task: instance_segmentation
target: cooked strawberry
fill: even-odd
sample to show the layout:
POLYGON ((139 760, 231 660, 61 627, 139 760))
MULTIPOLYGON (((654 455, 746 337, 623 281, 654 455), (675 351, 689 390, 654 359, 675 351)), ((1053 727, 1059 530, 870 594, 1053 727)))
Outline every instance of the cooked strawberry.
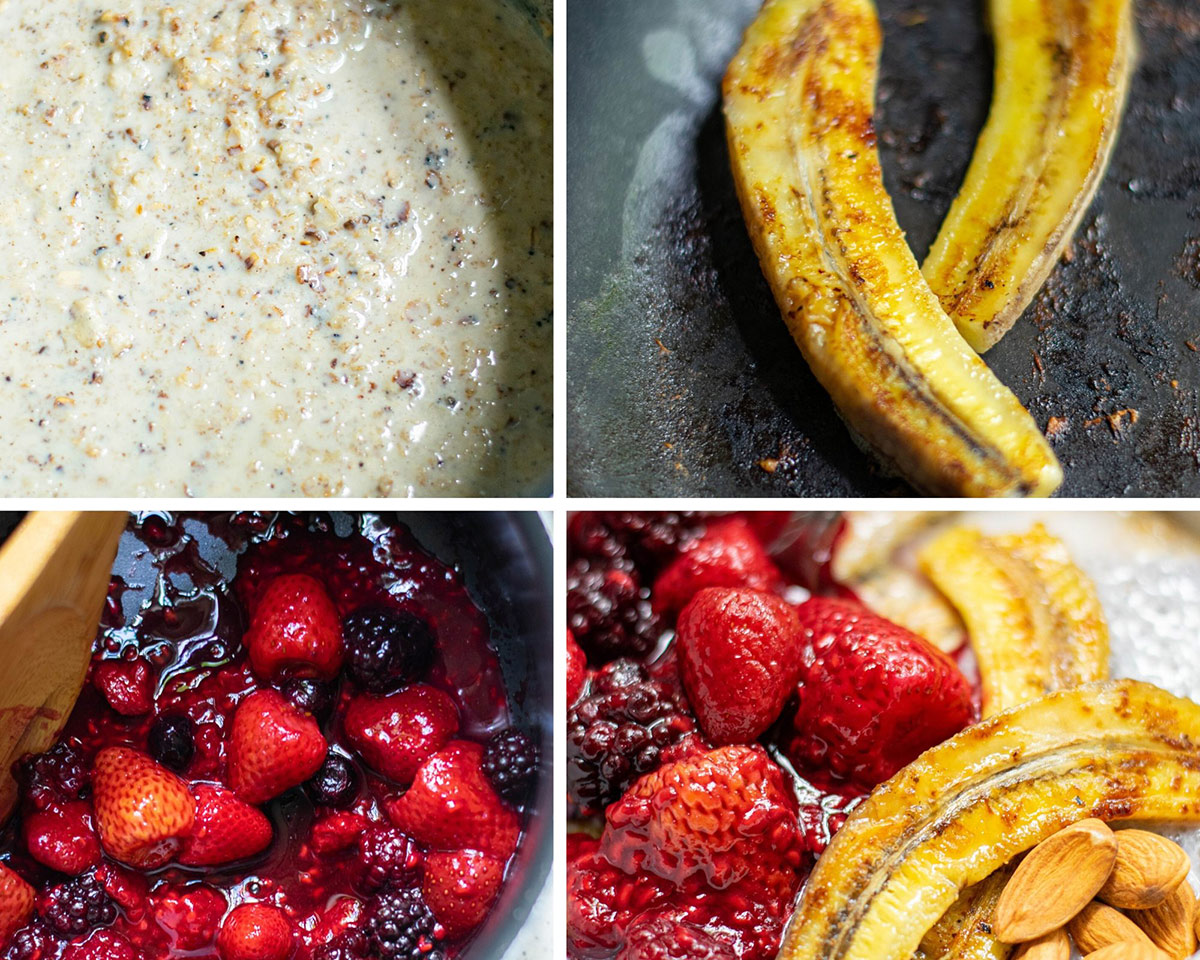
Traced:
POLYGON ((387 811, 394 824, 411 837, 436 850, 477 849, 505 860, 514 852, 519 832, 518 818, 496 793, 481 768, 484 750, 481 745, 466 741, 453 741, 422 764, 408 792, 387 804, 387 811))
POLYGON ((679 918, 668 912, 646 914, 628 927, 623 946, 614 960, 738 960, 739 955, 731 944, 715 936, 703 927, 679 918))
POLYGON ((0 863, 0 949, 4 949, 15 932, 29 922, 33 914, 35 890, 14 871, 5 864, 0 863))
POLYGON ((154 676, 148 664, 139 658, 131 661, 121 660, 103 660, 95 665, 92 676, 92 682, 116 712, 126 716, 137 716, 149 713, 154 706, 154 676))
POLYGON ((284 913, 275 906, 261 903, 247 903, 234 908, 225 919, 217 938, 218 952, 222 960, 284 960, 293 950, 293 930, 284 913))
POLYGON ((115 859, 143 869, 152 869, 163 865, 174 856, 193 827, 195 811, 194 800, 184 781, 152 760, 148 755, 125 747, 108 747, 97 753, 93 765, 94 815, 102 846, 115 859))
POLYGON ((458 711, 453 700, 443 691, 425 684, 416 684, 386 695, 359 694, 350 701, 344 713, 343 724, 347 738, 369 766, 385 776, 401 784, 409 784, 421 764, 452 739, 458 729, 458 711))
POLYGON ((801 628, 795 609, 776 595, 742 588, 707 588, 697 593, 682 610, 677 623, 677 645, 683 683, 702 730, 714 745, 752 742, 774 723, 794 689, 800 668, 801 628))
POLYGON ((739 516, 731 516, 711 523, 703 537, 687 546, 656 580, 651 594, 654 610, 666 614, 678 613, 697 592, 706 587, 740 587, 763 591, 775 591, 782 582, 779 572, 745 519, 739 516))
POLYGON ((283 676, 331 679, 341 670, 344 654, 340 619, 334 604, 322 582, 306 574, 286 574, 274 578, 258 599, 250 627, 243 639, 254 673, 269 682, 283 676))
POLYGON ((310 843, 314 851, 319 854, 335 853, 349 848, 357 843, 360 836, 371 823, 366 817, 352 813, 336 812, 315 821, 311 830, 310 843))
POLYGON ((175 948, 180 951, 211 950, 222 918, 229 906, 222 893, 210 886, 198 884, 183 888, 168 886, 156 892, 151 904, 155 922, 162 930, 167 932, 175 948))
POLYGON ((273 840, 273 830, 270 822, 260 810, 242 801, 231 791, 221 786, 205 783, 193 784, 192 790, 196 803, 195 821, 191 835, 184 842, 177 860, 182 864, 192 866, 212 866, 229 863, 255 855, 265 849, 273 840))
POLYGON ((566 672, 567 706, 573 705, 579 698, 584 686, 587 670, 586 656, 575 640, 573 635, 569 629, 567 635, 567 665, 566 672))
POLYGON ((100 860, 101 851, 93 820, 91 805, 85 801, 69 801, 56 808, 30 811, 24 818, 23 829, 26 846, 34 859, 56 871, 74 876, 95 865, 100 860))
POLYGON ((314 718, 296 707, 275 690, 263 689, 250 695, 238 707, 233 719, 228 751, 228 785, 245 803, 260 804, 305 781, 319 769, 328 751, 328 746, 314 718))
POLYGON ((497 858, 473 849, 448 853, 432 853, 426 860, 422 890, 425 900, 438 922, 445 927, 447 936, 451 938, 463 937, 473 931, 485 918, 499 891, 503 879, 504 863, 497 858))
POLYGON ((95 931, 85 939, 69 943, 62 955, 62 960, 144 960, 144 955, 133 946, 124 936, 110 929, 101 929, 95 931))
POLYGON ((600 851, 607 861, 629 873, 648 872, 678 884, 696 877, 722 891, 737 884, 753 885, 779 904, 789 904, 799 882, 799 869, 804 861, 796 826, 797 804, 777 766, 759 745, 723 747, 663 766, 640 779, 618 802, 608 807, 600 851))
POLYGON ((953 662, 921 637, 846 600, 813 597, 798 608, 805 644, 798 686, 799 704, 794 720, 795 736, 787 751, 797 765, 814 770, 825 770, 867 791, 887 779, 926 750, 958 732, 974 719, 970 684, 953 662))

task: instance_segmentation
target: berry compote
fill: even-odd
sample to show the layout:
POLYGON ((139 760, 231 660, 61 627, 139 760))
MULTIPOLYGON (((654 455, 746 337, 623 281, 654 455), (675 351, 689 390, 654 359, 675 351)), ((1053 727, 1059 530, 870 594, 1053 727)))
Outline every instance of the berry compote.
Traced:
POLYGON ((539 767, 531 740, 510 726, 507 695, 484 617, 454 571, 424 551, 406 528, 375 515, 150 514, 132 517, 121 544, 86 685, 55 747, 17 764, 19 808, 0 832, 0 957, 4 960, 155 960, 178 957, 230 960, 449 960, 461 954, 495 902, 522 830, 522 815, 539 767))

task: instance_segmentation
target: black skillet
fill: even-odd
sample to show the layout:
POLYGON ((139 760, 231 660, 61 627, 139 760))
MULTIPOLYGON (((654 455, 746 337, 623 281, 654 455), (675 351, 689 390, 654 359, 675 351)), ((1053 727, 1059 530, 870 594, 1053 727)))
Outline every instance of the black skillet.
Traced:
MULTIPOLYGON (((729 173, 718 95, 719 78, 760 0, 570 0, 568 7, 568 423, 569 493, 587 496, 910 496, 907 485, 881 474, 854 445, 784 328, 746 236, 729 173)), ((1057 417, 1054 445, 1066 471, 1063 496, 1200 496, 1200 8, 1194 0, 1137 0, 1141 54, 1120 139, 1105 180, 1064 261, 1014 329, 986 359, 1044 426, 1057 417)), ((982 0, 878 0, 885 36, 877 119, 886 180, 914 253, 923 258, 964 174, 990 101, 992 56, 982 0)))

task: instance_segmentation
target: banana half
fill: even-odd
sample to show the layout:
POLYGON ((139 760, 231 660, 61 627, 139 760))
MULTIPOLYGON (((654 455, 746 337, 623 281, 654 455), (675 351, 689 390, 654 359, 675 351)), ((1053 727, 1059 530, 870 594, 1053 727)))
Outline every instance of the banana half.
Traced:
POLYGON ((1115 144, 1135 56, 1135 33, 1130 0, 989 0, 996 59, 992 107, 962 187, 922 268, 926 279, 968 343, 981 353, 994 345, 1015 323, 1057 263, 1096 192, 1115 144))
POLYGON ((761 264, 791 334, 853 433, 881 460, 923 492, 936 495, 1049 495, 1061 484, 1061 468, 1030 415, 962 339, 922 275, 900 229, 882 178, 873 123, 874 93, 882 34, 871 0, 767 0, 725 75, 724 97, 731 164, 745 219, 761 264))
POLYGON ((925 753, 880 787, 851 815, 818 862, 785 935, 779 960, 910 960, 927 932, 967 889, 1055 832, 1084 818, 1200 821, 1200 706, 1138 681, 1120 680, 1055 693, 979 723, 925 753))

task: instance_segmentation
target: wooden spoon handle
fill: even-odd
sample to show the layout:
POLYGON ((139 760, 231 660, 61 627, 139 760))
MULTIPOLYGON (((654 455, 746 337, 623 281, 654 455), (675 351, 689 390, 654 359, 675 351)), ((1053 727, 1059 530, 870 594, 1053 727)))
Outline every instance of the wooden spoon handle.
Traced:
POLYGON ((25 754, 42 752, 51 745, 68 719, 85 679, 120 536, 129 515, 116 512, 41 511, 29 514, 0 550, 0 823, 11 813, 17 794, 11 766, 25 754))

